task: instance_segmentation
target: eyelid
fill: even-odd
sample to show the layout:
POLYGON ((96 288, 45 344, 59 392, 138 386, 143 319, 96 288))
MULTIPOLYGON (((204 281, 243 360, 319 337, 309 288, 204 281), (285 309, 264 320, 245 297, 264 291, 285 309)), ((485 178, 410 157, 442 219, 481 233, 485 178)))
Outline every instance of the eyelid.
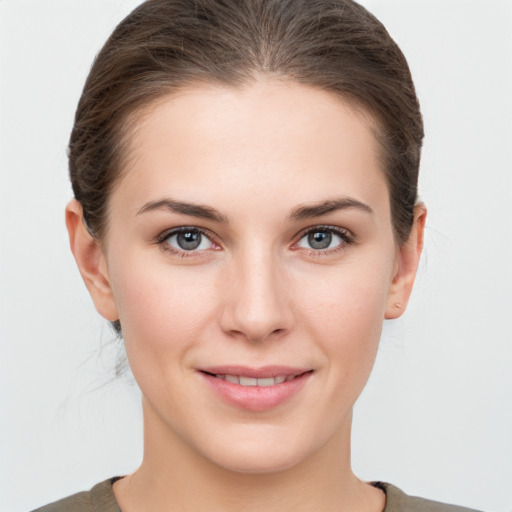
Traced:
POLYGON ((310 226, 301 230, 295 237, 296 241, 300 240, 302 238, 306 235, 312 232, 319 231, 327 231, 335 233, 344 238, 349 239, 354 242, 355 236, 349 229, 338 226, 323 224, 316 225, 310 226))
POLYGON ((215 236, 208 230, 195 226, 180 226, 168 229, 159 234, 155 239, 155 243, 161 247, 163 251, 169 252, 172 254, 188 257, 199 256, 206 251, 211 250, 209 249, 195 250, 182 250, 165 243, 170 237, 186 232, 196 232, 207 238, 213 247, 211 249, 215 250, 220 250, 221 246, 217 241, 215 236))
POLYGON ((156 238, 156 242, 160 243, 163 242, 173 235, 180 234, 180 233, 193 231, 194 232, 198 232, 205 236, 209 239, 213 238, 208 231, 202 228, 194 226, 177 226, 179 227, 170 228, 165 230, 159 234, 156 238))
POLYGON ((319 255, 333 253, 343 249, 348 245, 352 245, 356 239, 355 235, 350 230, 338 226, 328 225, 315 225, 304 229, 297 234, 291 248, 295 250, 303 249, 317 256, 319 255), (344 243, 332 248, 322 250, 320 249, 309 249, 296 246, 303 238, 311 233, 317 231, 325 231, 333 233, 340 237, 344 243))

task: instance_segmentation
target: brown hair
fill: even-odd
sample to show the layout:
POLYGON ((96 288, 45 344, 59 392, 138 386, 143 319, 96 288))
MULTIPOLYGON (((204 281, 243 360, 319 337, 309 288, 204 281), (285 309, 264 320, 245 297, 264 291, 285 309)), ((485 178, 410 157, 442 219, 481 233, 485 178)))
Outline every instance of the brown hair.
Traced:
POLYGON ((413 222, 413 212, 417 197, 417 183, 423 132, 422 118, 409 69, 404 56, 381 23, 360 5, 350 0, 146 0, 120 23, 107 41, 93 64, 78 106, 69 146, 70 175, 75 197, 82 205, 86 224, 92 235, 101 239, 105 232, 109 196, 118 180, 127 156, 130 128, 144 108, 163 96, 192 83, 212 83, 237 87, 263 74, 327 90, 362 107, 374 117, 379 127, 378 137, 383 149, 384 171, 388 182, 393 226, 397 243, 407 241, 413 222))

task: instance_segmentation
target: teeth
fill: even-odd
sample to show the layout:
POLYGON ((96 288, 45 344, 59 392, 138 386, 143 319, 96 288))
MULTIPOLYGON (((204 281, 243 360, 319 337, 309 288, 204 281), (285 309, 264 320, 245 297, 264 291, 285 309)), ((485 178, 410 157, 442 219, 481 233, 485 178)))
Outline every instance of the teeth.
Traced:
POLYGON ((266 387, 267 386, 271 386, 275 385, 275 378, 260 378, 262 379, 257 379, 257 385, 260 386, 266 387))
POLYGON ((284 376, 280 376, 264 378, 255 378, 242 376, 217 374, 216 377, 227 381, 231 383, 238 384, 245 386, 252 386, 267 387, 282 383, 286 381, 288 382, 294 379, 296 375, 284 376))
POLYGON ((257 386, 258 382, 258 379, 254 378, 239 376, 240 385, 245 386, 257 386))
POLYGON ((239 384, 239 378, 236 376, 230 375, 226 375, 225 378, 227 381, 232 383, 239 384))

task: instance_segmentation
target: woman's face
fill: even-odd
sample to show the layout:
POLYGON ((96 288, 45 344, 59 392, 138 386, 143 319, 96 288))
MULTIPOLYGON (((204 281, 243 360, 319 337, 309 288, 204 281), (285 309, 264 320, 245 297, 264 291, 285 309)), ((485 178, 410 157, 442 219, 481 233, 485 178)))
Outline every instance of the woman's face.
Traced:
POLYGON ((119 316, 132 371, 143 393, 147 443, 169 443, 224 468, 245 472, 268 472, 288 468, 314 456, 348 446, 352 406, 366 382, 375 357, 384 317, 391 317, 400 281, 400 251, 394 243, 388 194, 371 119, 329 93, 288 82, 261 81, 240 89, 200 86, 163 99, 148 112, 131 138, 131 160, 111 198, 107 232, 99 266, 113 297, 97 307, 108 318, 119 316))

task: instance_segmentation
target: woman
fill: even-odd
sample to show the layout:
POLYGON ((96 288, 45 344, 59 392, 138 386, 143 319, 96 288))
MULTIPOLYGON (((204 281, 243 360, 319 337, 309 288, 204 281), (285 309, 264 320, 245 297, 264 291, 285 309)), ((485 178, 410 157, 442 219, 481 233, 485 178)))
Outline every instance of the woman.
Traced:
POLYGON ((131 369, 143 395, 145 454, 140 468, 131 475, 101 483, 93 489, 40 509, 44 511, 233 510, 323 510, 327 511, 468 510, 409 497, 390 484, 361 482, 351 471, 350 454, 352 408, 367 380, 377 351, 383 320, 400 317, 407 305, 421 253, 426 210, 417 198, 417 177, 424 128, 406 60, 380 23, 359 5, 349 1, 247 0, 147 0, 120 24, 94 63, 80 101, 70 142, 70 173, 75 197, 66 208, 66 220, 72 252, 97 309, 123 337, 131 369))

